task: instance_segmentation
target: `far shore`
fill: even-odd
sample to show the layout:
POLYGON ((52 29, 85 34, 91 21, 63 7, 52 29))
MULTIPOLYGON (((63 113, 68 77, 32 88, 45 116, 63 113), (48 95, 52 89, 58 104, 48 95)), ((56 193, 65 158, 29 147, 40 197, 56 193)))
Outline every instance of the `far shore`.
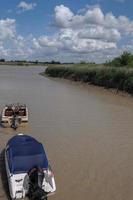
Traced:
POLYGON ((0 62, 0 65, 4 65, 13 66, 36 66, 45 65, 41 63, 27 62, 16 62, 6 61, 4 62, 0 62))

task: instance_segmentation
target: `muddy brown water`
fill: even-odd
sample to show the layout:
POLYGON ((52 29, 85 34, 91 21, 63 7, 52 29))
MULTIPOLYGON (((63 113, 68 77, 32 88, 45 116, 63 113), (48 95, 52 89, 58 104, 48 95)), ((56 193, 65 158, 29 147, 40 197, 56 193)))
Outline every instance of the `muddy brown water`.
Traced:
POLYGON ((44 71, 44 67, 20 67, 0 66, 0 111, 6 103, 18 102, 25 103, 29 109, 29 125, 16 131, 9 128, 4 128, 0 127, 0 148, 1 152, 0 163, 1 178, 0 185, 0 199, 4 200, 8 199, 8 190, 4 167, 3 156, 3 150, 8 140, 17 133, 21 132, 32 135, 42 142, 44 145, 52 166, 54 170, 57 187, 57 193, 48 199, 55 200, 79 200, 83 199, 88 200, 133 200, 133 98, 120 96, 105 90, 90 86, 86 86, 71 82, 57 79, 53 79, 39 75, 40 72, 44 71))

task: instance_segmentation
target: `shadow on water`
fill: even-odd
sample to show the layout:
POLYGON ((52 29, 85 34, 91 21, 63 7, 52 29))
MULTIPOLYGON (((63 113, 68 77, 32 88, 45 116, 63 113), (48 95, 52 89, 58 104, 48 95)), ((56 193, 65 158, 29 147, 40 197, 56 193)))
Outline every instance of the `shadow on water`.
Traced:
POLYGON ((1 154, 0 155, 0 173, 1 177, 0 184, 1 191, 2 191, 4 192, 0 193, 0 199, 6 199, 10 200, 11 198, 10 197, 8 183, 6 172, 5 165, 5 161, 4 156, 5 150, 2 150, 1 154))

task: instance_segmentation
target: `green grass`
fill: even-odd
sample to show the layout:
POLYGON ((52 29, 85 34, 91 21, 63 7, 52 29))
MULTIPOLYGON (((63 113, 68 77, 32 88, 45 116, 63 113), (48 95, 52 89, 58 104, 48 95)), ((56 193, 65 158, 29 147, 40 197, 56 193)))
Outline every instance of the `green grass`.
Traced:
POLYGON ((78 65, 68 66, 50 66, 46 69, 45 74, 52 77, 56 77, 68 79, 75 81, 79 81, 100 86, 102 86, 106 88, 115 88, 115 89, 127 92, 131 94, 133 94, 133 70, 132 68, 122 67, 117 68, 104 66, 100 65, 96 65, 84 64, 86 65, 80 64, 76 64, 78 65))

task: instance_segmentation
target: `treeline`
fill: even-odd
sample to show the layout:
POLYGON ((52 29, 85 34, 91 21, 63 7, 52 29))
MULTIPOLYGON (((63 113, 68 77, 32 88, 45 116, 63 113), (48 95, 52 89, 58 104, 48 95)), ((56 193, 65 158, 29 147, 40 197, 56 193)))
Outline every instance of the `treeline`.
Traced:
POLYGON ((5 62, 5 59, 1 58, 3 59, 0 59, 0 62, 5 62))
POLYGON ((105 65, 115 67, 133 67, 133 54, 132 54, 128 52, 122 52, 124 53, 120 56, 115 58, 111 61, 107 61, 105 64, 105 65))
POLYGON ((0 63, 7 63, 16 64, 16 63, 21 65, 22 64, 40 64, 45 65, 49 64, 54 65, 69 64, 75 64, 72 62, 66 63, 58 61, 53 61, 55 60, 49 61, 41 61, 37 60, 33 61, 27 60, 10 60, 6 61, 6 60, 2 58, 1 60, 0 58, 0 63))

